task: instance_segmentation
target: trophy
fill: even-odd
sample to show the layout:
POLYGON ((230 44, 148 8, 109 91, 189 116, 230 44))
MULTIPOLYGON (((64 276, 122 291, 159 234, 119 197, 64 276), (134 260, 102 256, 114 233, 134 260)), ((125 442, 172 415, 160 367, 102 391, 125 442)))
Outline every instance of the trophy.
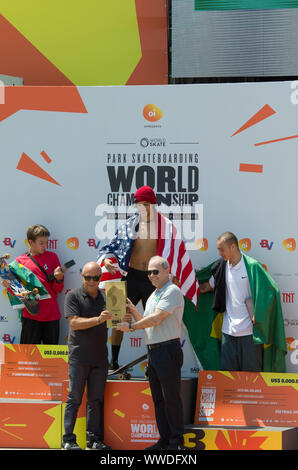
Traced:
POLYGON ((107 321, 107 328, 115 328, 121 321, 126 312, 127 294, 126 281, 105 281, 106 304, 106 308, 109 312, 113 314, 113 318, 107 321))

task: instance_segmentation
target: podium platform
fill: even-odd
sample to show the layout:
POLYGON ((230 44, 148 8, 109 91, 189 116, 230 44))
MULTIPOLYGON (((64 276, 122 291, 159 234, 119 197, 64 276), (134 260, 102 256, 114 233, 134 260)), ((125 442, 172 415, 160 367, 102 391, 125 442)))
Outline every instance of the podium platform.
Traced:
POLYGON ((215 450, 226 451, 270 450, 298 450, 298 428, 266 427, 232 427, 208 426, 204 427, 192 425, 185 426, 184 443, 184 450, 215 450))
MULTIPOLYGON (((184 450, 238 450, 298 450, 298 374, 227 372, 214 371, 200 371, 198 378, 182 378, 182 397, 184 409, 184 450)), ((67 346, 15 345, 0 345, 0 448, 60 449, 64 428, 63 419, 69 384, 68 383, 67 346)), ((105 441, 115 450, 142 450, 158 440, 159 436, 155 420, 154 407, 148 380, 143 377, 126 380, 108 379, 106 386, 104 401, 104 417, 105 441)), ((78 443, 83 449, 86 444, 86 395, 84 395, 75 428, 78 443)))
MULTIPOLYGON (((115 450, 142 450, 156 442, 159 438, 158 430, 156 425, 154 407, 148 380, 137 378, 133 378, 129 380, 108 380, 106 386, 104 402, 104 428, 105 442, 115 450)), ((184 408, 184 423, 188 424, 193 421, 195 406, 197 380, 190 378, 182 378, 182 397, 184 408)))

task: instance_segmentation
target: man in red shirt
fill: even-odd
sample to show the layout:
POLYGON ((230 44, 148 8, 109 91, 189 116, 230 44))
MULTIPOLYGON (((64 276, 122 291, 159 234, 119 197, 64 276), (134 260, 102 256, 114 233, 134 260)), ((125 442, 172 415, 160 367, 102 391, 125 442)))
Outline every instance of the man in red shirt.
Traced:
POLYGON ((16 258, 17 262, 23 265, 35 274, 51 296, 49 299, 41 300, 39 304, 39 313, 33 317, 26 309, 22 309, 22 329, 21 333, 20 344, 58 344, 59 340, 59 325, 61 316, 57 300, 57 295, 62 292, 64 285, 64 274, 62 270, 58 256, 54 253, 47 250, 47 245, 50 234, 47 228, 42 225, 33 225, 27 229, 27 238, 29 245, 29 252, 22 255, 16 258), (47 278, 52 274, 52 281, 47 278), (38 263, 37 265, 34 260, 38 263))

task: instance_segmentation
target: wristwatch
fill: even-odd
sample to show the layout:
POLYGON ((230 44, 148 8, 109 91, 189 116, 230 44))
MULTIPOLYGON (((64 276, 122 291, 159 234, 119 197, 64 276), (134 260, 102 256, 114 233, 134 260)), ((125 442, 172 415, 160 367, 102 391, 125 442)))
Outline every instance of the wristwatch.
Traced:
POLYGON ((129 332, 134 332, 135 331, 132 327, 132 325, 133 324, 129 323, 129 332))

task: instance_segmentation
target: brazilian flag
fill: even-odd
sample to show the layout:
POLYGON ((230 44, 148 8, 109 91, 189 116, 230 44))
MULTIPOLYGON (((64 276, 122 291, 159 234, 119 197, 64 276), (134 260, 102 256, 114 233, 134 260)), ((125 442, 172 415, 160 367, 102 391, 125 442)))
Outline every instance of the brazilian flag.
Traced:
MULTIPOLYGON (((199 295, 198 299, 197 310, 192 302, 185 298, 185 304, 183 318, 183 322, 187 328, 191 344, 204 370, 220 370, 220 364, 221 333, 223 314, 214 312, 212 308, 213 300, 213 292, 208 292, 199 295)), ((201 284, 208 281, 211 276, 211 268, 212 264, 196 272, 198 282, 201 284)))
MULTIPOLYGON (((279 288, 260 263, 252 258, 243 254, 245 264, 251 289, 253 304, 254 304, 255 322, 253 326, 253 337, 255 344, 264 344, 264 372, 286 372, 285 359, 287 348, 279 288)), ((212 310, 213 298, 213 292, 208 292, 199 296, 197 313, 189 301, 185 305, 183 321, 187 327, 192 345, 202 365, 205 370, 220 370, 221 331, 223 315, 212 310)), ((198 283, 207 282, 211 276, 211 264, 197 273, 198 283)))
MULTIPOLYGON (((30 291, 36 288, 38 289, 39 299, 42 300, 50 297, 50 296, 46 289, 33 272, 21 264, 13 260, 9 265, 10 270, 16 275, 19 281, 26 289, 30 291)), ((8 291, 7 293, 11 306, 15 309, 19 309, 24 308, 24 304, 17 297, 13 295, 8 291)))

